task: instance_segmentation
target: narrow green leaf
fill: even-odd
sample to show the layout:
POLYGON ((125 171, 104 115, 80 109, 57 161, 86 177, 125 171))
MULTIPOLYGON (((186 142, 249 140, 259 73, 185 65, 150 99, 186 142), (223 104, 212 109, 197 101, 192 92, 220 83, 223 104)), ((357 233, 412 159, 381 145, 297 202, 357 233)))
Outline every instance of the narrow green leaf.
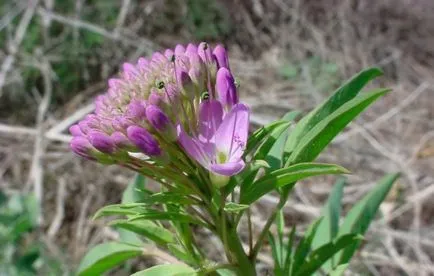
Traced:
POLYGON ((345 271, 349 264, 347 262, 346 264, 342 264, 337 266, 333 271, 329 272, 328 276, 339 276, 343 275, 345 271))
POLYGON ((139 220, 165 220, 189 223, 205 226, 207 226, 202 222, 194 218, 189 215, 177 212, 166 212, 154 210, 146 210, 146 213, 142 213, 135 216, 130 217, 127 221, 131 222, 139 220))
POLYGON ((286 255, 284 263, 284 266, 283 275, 290 275, 290 272, 292 268, 293 261, 292 250, 294 242, 295 235, 296 229, 295 225, 294 225, 289 235, 288 241, 286 247, 286 255))
MULTIPOLYGON (((345 184, 345 178, 341 177, 336 182, 322 211, 322 216, 323 218, 317 230, 317 234, 314 239, 312 243, 312 248, 316 249, 325 244, 332 242, 335 238, 338 232, 339 228, 339 221, 341 210, 341 201, 343 193, 343 188, 345 184)), ((328 270, 332 268, 333 262, 329 261, 324 264, 324 268, 328 270)))
POLYGON ((282 120, 292 122, 294 122, 301 113, 301 112, 297 110, 292 110, 294 111, 290 111, 283 116, 282 119, 282 120))
POLYGON ((240 186, 241 193, 252 185, 258 173, 261 168, 269 168, 269 167, 268 163, 263 160, 255 160, 251 163, 250 163, 242 173, 233 177, 232 177, 230 182, 227 186, 231 185, 235 185, 228 191, 232 191, 235 186, 236 186, 239 182, 240 186))
POLYGON ((276 142, 280 136, 284 135, 286 137, 283 132, 287 132, 288 129, 291 123, 292 122, 286 122, 276 127, 272 130, 268 136, 264 141, 259 147, 255 154, 253 159, 258 160, 264 160, 265 158, 269 153, 271 149, 276 142))
POLYGON ((369 81, 383 74, 381 70, 377 68, 370 68, 362 71, 348 81, 335 91, 329 99, 312 111, 300 121, 292 132, 285 147, 285 152, 291 153, 306 134, 309 131, 317 124, 335 111, 344 104, 355 97, 369 81))
MULTIPOLYGON (((351 233, 355 234, 364 235, 375 215, 380 205, 383 201, 392 187, 394 183, 399 176, 399 174, 388 174, 380 180, 377 186, 371 191, 350 210, 345 218, 343 223, 339 231, 338 236, 340 236, 351 233)), ((336 260, 338 260, 337 264, 344 264, 348 262, 360 245, 360 242, 356 242, 337 254, 336 260)))
POLYGON ((288 120, 279 120, 274 122, 273 122, 266 126, 264 126, 257 130, 251 135, 249 137, 246 148, 245 152, 245 156, 251 153, 255 148, 261 144, 268 135, 275 129, 283 125, 288 124, 288 120))
POLYGON ((105 272, 127 260, 134 257, 138 256, 142 254, 142 248, 132 245, 114 242, 110 242, 106 243, 100 244, 93 248, 85 255, 80 264, 78 270, 78 276, 88 276, 100 275, 105 272))
POLYGON ((116 220, 111 222, 110 221, 110 225, 116 227, 125 229, 143 236, 161 245, 174 242, 175 239, 172 233, 168 230, 162 227, 158 226, 154 223, 150 221, 134 221, 120 220, 116 220))
POLYGON ((242 204, 238 204, 233 202, 230 202, 226 204, 224 208, 224 211, 231 213, 237 213, 246 209, 249 208, 249 205, 242 204))
POLYGON ((296 181, 312 176, 331 174, 338 174, 349 173, 349 171, 340 166, 331 164, 311 163, 301 163, 274 171, 265 175, 256 181, 247 189, 240 194, 240 204, 251 204, 261 197, 274 189, 286 186, 293 186, 296 181))
POLYGON ((321 221, 321 218, 311 224, 305 233, 304 236, 299 243, 293 257, 293 263, 291 267, 291 274, 289 275, 295 275, 295 274, 306 260, 305 260, 311 248, 311 244, 314 237, 315 237, 316 231, 321 221))
POLYGON ((170 253, 178 259, 183 261, 187 263, 194 263, 196 262, 193 257, 188 253, 187 253, 183 247, 177 244, 168 244, 167 247, 170 253))
POLYGON ((379 89, 368 93, 358 96, 344 104, 327 117, 318 123, 308 132, 304 135, 302 140, 297 145, 287 161, 286 165, 302 162, 308 162, 314 160, 320 153, 331 141, 336 135, 344 129, 346 125, 352 121, 357 116, 367 107, 377 99, 390 91, 387 89, 379 89))
POLYGON ((95 214, 93 218, 93 220, 97 219, 104 216, 121 215, 136 215, 142 212, 146 211, 146 209, 139 207, 145 205, 140 204, 140 206, 135 204, 136 205, 133 205, 113 204, 115 205, 108 205, 98 210, 95 214))
POLYGON ((142 191, 144 190, 146 178, 142 175, 141 174, 137 174, 134 179, 127 187, 124 191, 122 197, 122 203, 131 203, 138 202, 144 199, 145 197, 142 191))
POLYGON ((310 253, 308 259, 296 272, 295 276, 311 275, 316 271, 328 260, 334 256, 339 251, 353 243, 359 242, 362 238, 360 236, 353 234, 345 234, 347 235, 340 236, 335 242, 331 242, 324 245, 315 250, 310 253))
POLYGON ((131 231, 126 230, 126 229, 119 228, 115 230, 118 232, 119 236, 119 242, 120 242, 137 246, 141 246, 145 243, 144 242, 138 235, 131 231))
POLYGON ((283 157, 285 144, 288 137, 288 131, 285 131, 279 136, 271 148, 268 152, 265 157, 265 161, 270 165, 270 167, 267 171, 272 171, 281 168, 283 164, 283 157))
POLYGON ((274 263, 274 275, 278 276, 279 275, 283 275, 282 272, 282 261, 281 248, 282 244, 278 243, 274 237, 271 232, 268 232, 268 238, 269 244, 271 248, 271 251, 274 263))
POLYGON ((194 269, 184 264, 164 264, 162 265, 158 265, 133 274, 130 276, 193 276, 197 275, 197 274, 194 269))
POLYGON ((159 193, 156 193, 150 196, 141 202, 143 202, 149 204, 169 204, 190 205, 194 205, 195 201, 181 194, 172 192, 163 192, 159 193))

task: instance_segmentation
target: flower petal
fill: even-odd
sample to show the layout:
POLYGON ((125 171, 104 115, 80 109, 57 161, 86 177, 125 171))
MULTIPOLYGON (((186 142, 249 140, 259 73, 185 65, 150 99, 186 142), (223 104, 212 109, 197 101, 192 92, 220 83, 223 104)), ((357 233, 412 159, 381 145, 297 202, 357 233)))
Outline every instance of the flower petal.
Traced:
POLYGON ((214 173, 222 175, 229 176, 235 175, 239 173, 243 170, 245 166, 245 162, 241 159, 237 162, 229 162, 221 164, 212 164, 210 168, 210 170, 214 173))
POLYGON ((242 104, 236 104, 226 116, 218 129, 215 135, 215 140, 217 151, 222 153, 226 155, 229 162, 236 162, 242 156, 247 142, 249 125, 249 118, 250 110, 246 105, 242 104))
POLYGON ((212 158, 213 160, 214 152, 212 145, 203 143, 200 140, 191 138, 179 125, 178 127, 178 140, 181 145, 187 153, 191 157, 201 164, 204 167, 208 169, 212 158))
POLYGON ((208 100, 210 101, 205 101, 201 103, 199 109, 200 109, 199 114, 199 136, 201 140, 209 142, 211 141, 216 131, 221 124, 223 115, 223 110, 222 106, 220 102, 215 100, 208 100))

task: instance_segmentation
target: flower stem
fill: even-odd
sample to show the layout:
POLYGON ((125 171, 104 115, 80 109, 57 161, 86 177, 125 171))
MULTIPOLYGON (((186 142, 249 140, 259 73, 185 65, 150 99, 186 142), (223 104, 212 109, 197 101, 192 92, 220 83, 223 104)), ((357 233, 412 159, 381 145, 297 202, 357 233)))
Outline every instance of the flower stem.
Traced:
POLYGON ((278 212, 282 209, 286 202, 289 194, 289 190, 285 190, 283 191, 282 191, 280 199, 266 223, 260 234, 256 243, 252 250, 249 254, 249 258, 254 262, 256 261, 256 258, 261 248, 265 238, 273 222, 274 222, 278 212))

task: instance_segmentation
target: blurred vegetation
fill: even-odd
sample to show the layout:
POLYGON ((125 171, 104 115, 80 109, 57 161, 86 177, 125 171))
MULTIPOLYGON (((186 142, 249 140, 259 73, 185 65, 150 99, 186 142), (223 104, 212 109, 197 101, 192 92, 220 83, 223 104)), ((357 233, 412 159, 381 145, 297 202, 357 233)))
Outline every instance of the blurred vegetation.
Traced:
POLYGON ((35 198, 31 195, 14 194, 8 197, 0 191, 0 275, 18 276, 35 275, 62 275, 61 267, 59 262, 48 254, 44 243, 38 240, 37 231, 37 221, 39 214, 38 205, 35 198))

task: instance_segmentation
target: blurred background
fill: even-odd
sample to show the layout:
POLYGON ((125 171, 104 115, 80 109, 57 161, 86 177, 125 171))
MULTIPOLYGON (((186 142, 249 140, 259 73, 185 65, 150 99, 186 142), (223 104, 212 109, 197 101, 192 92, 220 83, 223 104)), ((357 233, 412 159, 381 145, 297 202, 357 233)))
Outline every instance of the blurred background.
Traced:
MULTIPOLYGON (((351 266, 348 275, 434 275, 434 78, 434 0, 196 0, 116 0, 1 0, 0 9, 0 275, 71 275, 87 249, 102 241, 119 238, 119 233, 108 227, 103 219, 92 221, 91 217, 97 209, 107 204, 120 202, 122 192, 134 176, 131 172, 115 167, 104 167, 74 156, 68 149, 68 127, 93 109, 92 102, 95 96, 105 91, 108 77, 115 75, 122 63, 180 43, 196 42, 223 43, 229 50, 231 67, 240 84, 241 98, 253 108, 252 124, 258 126, 270 122, 290 110, 299 110, 305 113, 323 101, 346 79, 364 68, 377 65, 386 73, 372 85, 391 87, 394 91, 375 104, 333 142, 319 160, 340 164, 351 170, 344 198, 346 208, 362 197, 385 173, 400 171, 402 176, 381 208, 381 213, 366 237, 367 242, 351 266)), ((306 225, 318 216, 335 177, 323 177, 300 183, 284 209, 288 224, 306 225)), ((270 195, 254 207, 254 221, 258 232, 268 211, 277 201, 270 195)), ((265 250, 258 265, 265 276, 273 261, 265 250)), ((132 266, 147 264, 142 262, 129 263, 111 274, 128 276, 132 266)), ((218 254, 215 245, 202 234, 211 254, 218 254)))

